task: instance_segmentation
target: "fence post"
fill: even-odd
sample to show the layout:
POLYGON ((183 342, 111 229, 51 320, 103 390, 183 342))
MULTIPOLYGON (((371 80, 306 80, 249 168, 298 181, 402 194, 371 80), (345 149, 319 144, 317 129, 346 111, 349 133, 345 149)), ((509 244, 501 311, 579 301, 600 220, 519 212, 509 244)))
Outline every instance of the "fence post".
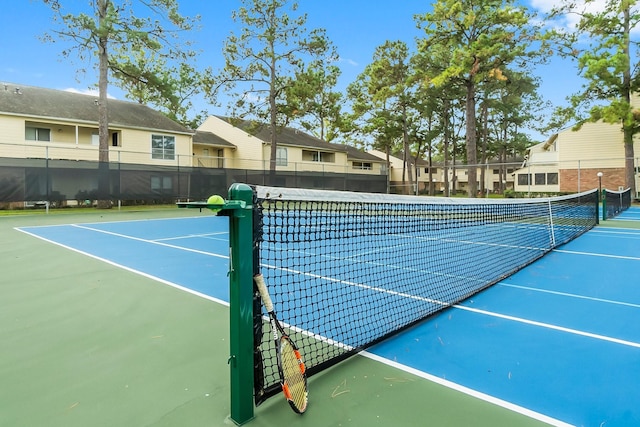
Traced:
POLYGON ((254 348, 253 335, 253 274, 254 270, 253 243, 253 190, 247 184, 235 183, 230 187, 228 195, 230 201, 238 201, 246 203, 243 208, 229 211, 230 251, 229 269, 230 295, 230 356, 228 362, 230 366, 230 395, 231 418, 234 422, 240 425, 253 418, 253 386, 254 382, 253 359, 254 348))
POLYGON ((578 165, 577 188, 577 192, 579 193, 581 189, 581 164, 579 159, 578 161, 578 165))

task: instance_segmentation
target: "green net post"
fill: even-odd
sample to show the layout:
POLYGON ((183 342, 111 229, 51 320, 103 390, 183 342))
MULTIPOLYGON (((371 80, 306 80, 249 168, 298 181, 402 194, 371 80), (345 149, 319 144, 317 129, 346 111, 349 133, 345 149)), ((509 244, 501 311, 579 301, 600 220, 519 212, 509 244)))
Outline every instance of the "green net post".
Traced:
POLYGON ((229 202, 239 202, 242 208, 233 210, 229 216, 230 246, 229 276, 230 280, 230 356, 229 361, 230 369, 231 409, 230 418, 236 423, 240 425, 252 419, 254 410, 253 397, 253 386, 254 382, 253 365, 253 258, 253 191, 248 185, 235 183, 229 188, 229 202))
POLYGON ((601 195, 600 196, 602 200, 602 219, 604 222, 607 218, 606 201, 606 189, 602 189, 601 195))

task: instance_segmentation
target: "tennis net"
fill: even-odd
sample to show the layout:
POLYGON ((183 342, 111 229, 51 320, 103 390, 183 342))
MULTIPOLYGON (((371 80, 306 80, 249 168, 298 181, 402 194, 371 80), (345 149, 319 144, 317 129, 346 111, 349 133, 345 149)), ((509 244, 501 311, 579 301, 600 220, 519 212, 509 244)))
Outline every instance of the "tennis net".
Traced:
POLYGON ((603 191, 603 208, 605 211, 606 219, 613 218, 631 206, 631 189, 627 188, 626 190, 618 191, 613 191, 605 189, 603 191))
MULTIPOLYGON (((310 376, 395 333, 498 282, 552 250, 585 232, 597 224, 598 206, 597 190, 570 196, 534 199, 454 199, 260 187, 255 187, 254 246, 259 254, 260 269, 265 279, 277 313, 300 348, 310 376)), ((254 291, 254 398, 257 405, 280 390, 276 358, 272 348, 272 338, 264 322, 266 311, 262 309, 258 294, 254 291)))

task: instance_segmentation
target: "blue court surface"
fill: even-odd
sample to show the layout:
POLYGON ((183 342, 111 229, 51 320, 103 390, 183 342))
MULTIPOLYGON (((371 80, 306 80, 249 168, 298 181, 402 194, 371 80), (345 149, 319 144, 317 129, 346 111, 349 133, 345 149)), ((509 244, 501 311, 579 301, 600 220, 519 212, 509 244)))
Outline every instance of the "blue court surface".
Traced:
MULTIPOLYGON (((640 425, 640 250, 640 230, 606 227, 609 220, 488 289, 367 350, 363 355, 542 420, 550 424, 603 427, 640 425)), ((187 218, 20 228, 23 232, 220 303, 228 305, 228 218, 212 216, 195 216, 187 218)), ((640 220, 640 208, 630 208, 616 219, 630 221, 640 220)))

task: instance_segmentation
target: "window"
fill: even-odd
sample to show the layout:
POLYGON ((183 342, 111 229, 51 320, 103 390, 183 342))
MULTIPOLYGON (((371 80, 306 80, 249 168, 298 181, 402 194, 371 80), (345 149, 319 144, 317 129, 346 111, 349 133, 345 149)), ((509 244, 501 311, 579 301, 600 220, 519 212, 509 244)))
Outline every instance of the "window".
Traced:
POLYGON ((175 160, 175 136, 152 135, 152 158, 154 159, 175 160))
POLYGON ((119 136, 119 132, 113 132, 112 135, 112 145, 113 147, 117 147, 120 146, 119 136))
POLYGON ((151 190, 154 192, 159 192, 170 191, 172 188, 172 178, 169 176, 151 176, 151 190))
POLYGON ((285 147, 277 147, 276 150, 276 165, 279 166, 287 166, 288 162, 288 157, 287 148, 285 147))
POLYGON ((558 183, 558 173, 547 173, 547 184, 550 185, 557 185, 558 183))
POLYGON ((372 163, 364 162, 358 162, 354 161, 353 164, 353 169, 364 170, 371 170, 372 168, 372 163))
POLYGON ((546 183, 546 174, 544 173, 536 173, 535 176, 535 185, 545 185, 546 183))
POLYGON ((224 168, 224 149, 218 149, 217 152, 218 164, 218 168, 224 168))
POLYGON ((492 172, 494 175, 498 175, 500 172, 500 170, 498 169, 493 169, 492 172))
POLYGON ((518 185, 526 185, 530 184, 530 174, 518 174, 518 185))
POLYGON ((25 139, 35 141, 51 141, 51 133, 50 129, 42 128, 31 127, 27 126, 25 129, 25 139))
POLYGON ((314 151, 302 150, 302 157, 303 161, 321 162, 328 163, 335 163, 335 154, 328 152, 314 151))

